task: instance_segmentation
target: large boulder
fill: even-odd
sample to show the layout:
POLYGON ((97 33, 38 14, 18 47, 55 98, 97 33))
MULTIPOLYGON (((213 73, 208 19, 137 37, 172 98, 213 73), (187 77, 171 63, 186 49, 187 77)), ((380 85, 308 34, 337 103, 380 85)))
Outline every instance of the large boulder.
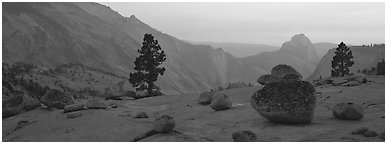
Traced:
POLYGON ((363 108, 360 105, 352 103, 338 103, 340 104, 336 104, 333 108, 333 116, 338 119, 347 120, 359 120, 363 118, 364 114, 363 108))
POLYGON ((300 78, 298 79, 302 79, 302 75, 293 68, 291 66, 284 64, 280 64, 272 68, 271 72, 271 76, 278 77, 276 78, 281 78, 281 79, 285 77, 286 75, 291 74, 292 74, 296 76, 300 78))
POLYGON ((267 83, 272 76, 269 74, 265 74, 261 76, 260 76, 257 81, 259 84, 264 85, 267 83))
POLYGON ((172 132, 175 126, 175 121, 172 116, 166 115, 162 115, 164 116, 157 117, 153 123, 153 129, 157 132, 161 133, 165 133, 172 132))
POLYGON ((45 105, 49 107, 54 107, 60 109, 64 109, 64 106, 67 105, 74 104, 74 98, 70 94, 59 91, 61 90, 54 89, 50 89, 52 90, 47 91, 40 99, 41 102, 45 105))
POLYGON ((204 93, 200 94, 198 101, 199 104, 204 105, 209 105, 211 102, 213 98, 214 92, 202 92, 204 93))
POLYGON ((211 102, 210 107, 216 111, 219 111, 229 109, 233 106, 232 105, 230 98, 226 95, 221 93, 217 94, 215 95, 217 96, 214 96, 212 101, 211 102))
POLYGON ((254 93, 251 99, 251 104, 253 108, 259 112, 259 114, 271 121, 281 123, 297 124, 306 123, 310 123, 313 119, 316 102, 316 92, 312 84, 308 82, 304 81, 297 81, 291 80, 289 81, 283 80, 280 82, 268 83, 261 89, 254 93))

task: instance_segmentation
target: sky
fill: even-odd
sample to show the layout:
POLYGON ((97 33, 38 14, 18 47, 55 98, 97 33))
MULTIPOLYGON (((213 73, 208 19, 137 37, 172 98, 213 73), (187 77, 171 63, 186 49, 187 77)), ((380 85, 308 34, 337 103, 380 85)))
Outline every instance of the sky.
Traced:
POLYGON ((180 39, 192 41, 229 42, 261 44, 267 44, 277 46, 281 46, 283 42, 288 41, 293 35, 303 33, 313 42, 327 42, 338 43, 342 41, 348 44, 358 45, 376 43, 384 43, 385 37, 385 7, 383 2, 364 3, 338 3, 287 3, 283 2, 277 3, 258 2, 252 3, 205 3, 153 3, 113 2, 111 3, 100 3, 108 6, 122 15, 127 17, 134 15, 140 20, 154 28, 165 33, 176 37, 180 39))

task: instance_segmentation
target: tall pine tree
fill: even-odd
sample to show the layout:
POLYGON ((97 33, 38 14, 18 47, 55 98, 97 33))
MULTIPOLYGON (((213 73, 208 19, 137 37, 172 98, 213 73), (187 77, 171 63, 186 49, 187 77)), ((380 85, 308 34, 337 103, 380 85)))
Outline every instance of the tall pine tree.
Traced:
POLYGON ((332 65, 331 76, 334 77, 341 77, 349 74, 349 67, 351 67, 354 63, 352 59, 353 59, 352 53, 350 49, 342 42, 341 42, 336 49, 335 54, 331 63, 332 65))
POLYGON ((134 69, 137 71, 133 73, 130 73, 130 77, 129 82, 134 86, 132 87, 137 87, 136 90, 138 91, 147 90, 147 96, 152 96, 161 95, 160 89, 159 87, 155 85, 155 81, 157 81, 158 75, 163 75, 164 71, 167 70, 163 67, 159 66, 166 60, 166 56, 164 52, 159 45, 157 40, 154 40, 154 37, 150 34, 145 34, 143 40, 143 46, 138 51, 140 54, 136 59, 134 63, 135 65, 134 69))

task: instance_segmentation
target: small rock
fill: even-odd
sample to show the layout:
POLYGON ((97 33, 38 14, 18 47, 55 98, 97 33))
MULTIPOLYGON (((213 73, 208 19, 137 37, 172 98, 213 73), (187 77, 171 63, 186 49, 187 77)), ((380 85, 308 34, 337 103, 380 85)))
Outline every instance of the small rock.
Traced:
POLYGON ((144 112, 140 112, 136 114, 135 118, 149 118, 147 114, 144 112))
POLYGON ((171 132, 174 128, 175 126, 175 122, 173 118, 174 117, 172 117, 168 115, 165 115, 161 116, 155 119, 154 123, 153 124, 153 128, 156 132, 165 133, 171 132))
POLYGON ((234 142, 252 142, 256 141, 257 137, 256 137, 255 133, 254 133, 250 131, 238 131, 233 133, 232 134, 232 138, 234 142))
POLYGON ((379 135, 374 131, 370 130, 369 130, 367 131, 363 134, 363 135, 367 137, 375 137, 379 135))
POLYGON ((76 118, 83 115, 82 114, 80 111, 76 111, 76 112, 67 113, 66 116, 68 118, 76 118))
POLYGON ((368 131, 368 128, 364 127, 360 127, 362 128, 359 128, 351 132, 353 133, 350 134, 361 134, 361 135, 368 131))
POLYGON ((110 106, 113 108, 117 108, 119 106, 115 105, 110 106))
POLYGON ((79 104, 75 104, 67 105, 64 107, 64 111, 62 112, 66 113, 76 111, 85 109, 85 107, 84 109, 85 105, 81 103, 77 103, 79 104))
POLYGON ((346 120, 359 120, 363 118, 364 114, 364 112, 361 106, 353 103, 340 103, 333 107, 333 113, 334 117, 339 119, 346 120))
POLYGON ((342 86, 356 86, 361 85, 361 82, 357 81, 352 81, 342 84, 342 86))
POLYGON ((200 96, 198 100, 198 103, 202 105, 207 105, 211 103, 213 95, 214 95, 214 92, 203 92, 200 96))
POLYGON ((108 103, 107 105, 106 103, 101 101, 97 99, 92 99, 88 101, 87 100, 86 107, 89 109, 105 109, 108 107, 108 103))
POLYGON ((227 95, 220 93, 215 96, 211 102, 210 107, 216 111, 219 111, 229 109, 233 106, 232 105, 231 101, 227 95))

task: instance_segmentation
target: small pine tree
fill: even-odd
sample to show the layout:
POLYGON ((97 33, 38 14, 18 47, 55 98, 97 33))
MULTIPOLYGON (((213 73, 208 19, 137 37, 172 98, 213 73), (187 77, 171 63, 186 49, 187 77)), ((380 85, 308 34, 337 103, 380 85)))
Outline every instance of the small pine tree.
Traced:
POLYGON ((155 81, 157 81, 158 75, 163 75, 163 74, 166 69, 163 67, 158 67, 166 60, 166 56, 164 52, 159 45, 157 40, 154 40, 154 37, 150 34, 145 34, 143 40, 143 46, 138 51, 140 54, 136 59, 134 63, 135 65, 134 69, 137 71, 133 73, 130 73, 130 77, 129 81, 133 86, 134 87, 139 87, 135 89, 138 91, 147 90, 147 96, 152 96, 161 95, 160 88, 155 85, 155 81), (156 91, 152 90, 156 89, 156 91))
POLYGON ((353 58, 351 50, 342 42, 341 42, 336 49, 335 54, 331 63, 332 65, 331 76, 334 77, 341 77, 349 74, 349 67, 351 67, 354 63, 352 60, 353 58))

